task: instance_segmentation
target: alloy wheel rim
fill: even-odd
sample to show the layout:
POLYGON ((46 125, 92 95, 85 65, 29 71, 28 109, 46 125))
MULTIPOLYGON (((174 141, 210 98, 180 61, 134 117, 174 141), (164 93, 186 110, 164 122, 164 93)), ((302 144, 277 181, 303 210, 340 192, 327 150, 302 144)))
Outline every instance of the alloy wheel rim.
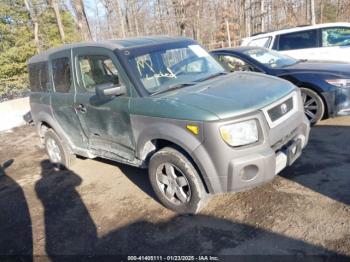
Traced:
POLYGON ((60 149, 58 145, 54 139, 50 138, 48 138, 47 141, 47 149, 50 159, 53 163, 60 163, 61 161, 61 154, 60 149))
POLYGON ((156 178, 157 184, 160 190, 167 200, 174 204, 179 205, 184 204, 189 202, 191 197, 191 192, 190 185, 186 177, 181 170, 174 165, 170 163, 163 163, 157 168, 156 173, 156 178))
POLYGON ((302 92, 302 96, 304 108, 304 111, 306 115, 310 122, 314 123, 316 121, 319 109, 319 103, 317 99, 313 96, 309 94, 302 92))

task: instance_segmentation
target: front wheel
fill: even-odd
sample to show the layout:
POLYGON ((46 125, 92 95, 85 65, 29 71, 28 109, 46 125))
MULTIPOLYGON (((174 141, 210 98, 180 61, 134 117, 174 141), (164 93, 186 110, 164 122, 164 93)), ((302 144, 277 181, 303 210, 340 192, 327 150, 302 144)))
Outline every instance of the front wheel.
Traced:
POLYGON ((154 191, 161 203, 166 207, 178 213, 197 213, 204 207, 208 200, 209 196, 206 191, 197 171, 194 167, 189 159, 182 153, 174 148, 166 147, 157 152, 151 157, 149 167, 149 178, 154 191))
POLYGON ((314 91, 310 89, 306 88, 300 88, 303 101, 304 108, 305 114, 309 120, 311 125, 315 124, 322 119, 324 115, 325 109, 324 103, 321 97, 314 91))

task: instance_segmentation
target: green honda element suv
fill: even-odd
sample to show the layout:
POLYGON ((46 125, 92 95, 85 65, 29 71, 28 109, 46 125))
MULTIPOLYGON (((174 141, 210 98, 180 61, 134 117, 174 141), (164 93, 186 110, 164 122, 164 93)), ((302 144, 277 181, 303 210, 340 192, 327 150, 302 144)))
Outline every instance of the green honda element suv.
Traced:
POLYGON ((33 118, 51 161, 57 167, 69 167, 77 154, 91 159, 100 157, 131 165, 148 169, 150 182, 161 203, 172 210, 182 213, 197 213, 207 202, 211 194, 240 191, 272 180, 276 174, 296 160, 307 143, 310 129, 308 121, 305 117, 299 89, 287 81, 257 73, 247 72, 227 73, 219 63, 195 41, 185 38, 157 37, 140 38, 72 44, 49 50, 33 57, 28 61, 31 90, 30 103, 33 118))

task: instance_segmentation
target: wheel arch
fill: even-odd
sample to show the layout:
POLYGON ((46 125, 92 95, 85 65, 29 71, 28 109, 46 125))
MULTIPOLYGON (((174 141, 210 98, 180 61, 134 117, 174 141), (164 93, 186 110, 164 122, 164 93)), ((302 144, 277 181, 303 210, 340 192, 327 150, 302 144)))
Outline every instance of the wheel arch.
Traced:
POLYGON ((195 159, 191 156, 190 151, 187 147, 183 145, 179 145, 179 144, 173 141, 166 139, 159 138, 155 138, 147 142, 153 144, 155 148, 155 150, 147 156, 146 161, 147 163, 151 156, 160 150, 166 147, 170 147, 175 149, 182 153, 189 160, 196 170, 201 180, 206 191, 206 194, 210 192, 207 184, 204 178, 204 172, 205 171, 201 170, 200 166, 195 159))
POLYGON ((51 129, 68 145, 70 150, 74 149, 73 145, 64 131, 56 122, 51 115, 48 114, 43 112, 40 112, 37 117, 35 123, 36 121, 36 124, 37 132, 41 139, 43 139, 46 131, 49 129, 51 129))
POLYGON ((327 97, 327 100, 323 94, 322 89, 310 83, 304 82, 302 82, 298 84, 299 89, 300 88, 304 88, 309 89, 315 92, 320 97, 323 102, 325 108, 324 113, 324 114, 322 117, 322 119, 328 118, 332 113, 333 111, 333 107, 331 101, 328 101, 332 99, 327 97))

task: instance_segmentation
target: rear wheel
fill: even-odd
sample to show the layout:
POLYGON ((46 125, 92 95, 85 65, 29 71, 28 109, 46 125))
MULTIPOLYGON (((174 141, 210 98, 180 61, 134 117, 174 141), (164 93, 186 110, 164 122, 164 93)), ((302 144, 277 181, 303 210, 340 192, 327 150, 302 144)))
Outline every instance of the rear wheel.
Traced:
POLYGON ((173 148, 166 147, 154 154, 150 160, 149 169, 149 178, 154 191, 162 204, 168 208, 178 213, 197 213, 204 207, 208 200, 209 196, 206 191, 197 171, 194 167, 191 162, 184 154, 173 148))
POLYGON ((67 168, 71 166, 75 159, 75 155, 71 153, 69 149, 56 133, 51 129, 50 129, 45 132, 44 138, 44 142, 47 153, 51 162, 54 166, 55 168, 59 169, 63 169, 67 167, 67 168))
POLYGON ((324 103, 321 97, 314 91, 310 89, 306 88, 300 88, 303 101, 304 108, 305 114, 313 126, 315 124, 322 119, 324 115, 325 109, 324 103))

